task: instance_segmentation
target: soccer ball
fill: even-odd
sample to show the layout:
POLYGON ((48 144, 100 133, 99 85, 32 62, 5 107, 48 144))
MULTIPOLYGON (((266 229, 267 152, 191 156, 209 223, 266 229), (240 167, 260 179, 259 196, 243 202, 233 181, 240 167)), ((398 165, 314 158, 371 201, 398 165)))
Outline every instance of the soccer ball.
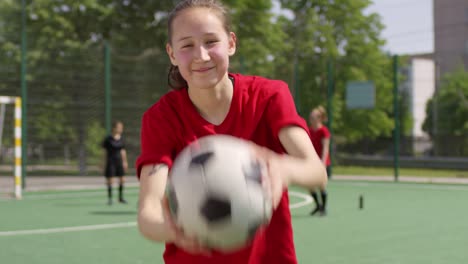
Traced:
POLYGON ((262 187, 262 174, 265 168, 254 157, 251 149, 247 142, 241 139, 225 135, 211 135, 199 139, 188 146, 178 155, 170 171, 166 193, 171 214, 174 221, 186 234, 194 236, 208 247, 222 251, 231 251, 242 247, 249 243, 260 227, 268 223, 271 217, 272 211, 271 199, 262 187))

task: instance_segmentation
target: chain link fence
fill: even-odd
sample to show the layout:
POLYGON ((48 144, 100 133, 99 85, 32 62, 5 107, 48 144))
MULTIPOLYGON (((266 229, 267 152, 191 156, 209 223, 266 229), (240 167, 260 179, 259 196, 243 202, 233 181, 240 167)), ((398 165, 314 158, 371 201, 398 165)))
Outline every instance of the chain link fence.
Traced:
MULTIPOLYGON (((84 49, 74 50, 66 49, 44 52, 44 57, 37 56, 28 63, 27 83, 28 87, 27 124, 27 160, 31 174, 58 174, 95 175, 102 174, 98 165, 102 162, 103 150, 100 145, 106 133, 106 100, 105 85, 106 63, 110 64, 111 95, 110 93, 111 119, 123 121, 125 128, 124 134, 131 166, 139 153, 139 140, 140 118, 145 110, 158 100, 167 90, 167 72, 169 63, 166 54, 151 53, 146 54, 139 50, 111 46, 110 57, 107 62, 103 45, 84 49)), ((366 137, 356 140, 349 140, 349 135, 339 128, 344 125, 343 116, 353 114, 341 107, 334 110, 332 114, 343 118, 333 126, 335 164, 383 165, 374 159, 380 157, 388 162, 382 164, 390 167, 394 148, 394 138, 392 133, 373 137, 366 137), (360 159, 351 158, 360 156, 360 159)), ((411 126, 411 122, 401 128, 400 156, 411 158, 462 158, 468 156, 468 141, 467 136, 441 133, 421 138, 409 135, 405 126, 411 126)), ((289 83, 292 92, 295 96, 300 114, 307 118, 311 105, 321 102, 325 105, 332 103, 328 99, 326 67, 322 67, 324 74, 311 81, 319 82, 313 90, 310 86, 310 80, 303 78, 307 73, 307 62, 297 61, 298 65, 275 65, 278 77, 289 83), (312 99, 303 96, 317 97, 312 99)), ((11 170, 13 162, 13 107, 7 107, 4 114, 1 153, 0 160, 4 171, 11 170)), ((0 68, 0 95, 19 96, 19 86, 21 77, 19 64, 3 64, 0 68)), ((255 70, 249 68, 249 62, 241 56, 235 56, 232 61, 232 72, 242 71, 255 74, 255 70)), ((343 97, 345 82, 335 82, 334 87, 334 96, 343 97)), ((404 96, 401 97, 403 115, 409 115, 405 109, 404 96)), ((388 115, 391 119, 392 109, 388 109, 388 115)), ((391 68, 387 68, 388 74, 392 75, 391 68)), ((384 97, 393 97, 388 92, 384 97)), ((364 109, 359 115, 365 114, 364 109)))

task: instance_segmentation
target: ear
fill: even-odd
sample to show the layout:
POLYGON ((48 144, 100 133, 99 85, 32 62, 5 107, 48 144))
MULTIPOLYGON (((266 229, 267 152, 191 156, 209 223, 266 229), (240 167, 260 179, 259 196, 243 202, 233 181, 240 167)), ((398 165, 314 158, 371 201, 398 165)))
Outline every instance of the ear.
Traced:
POLYGON ((175 66, 177 66, 176 60, 174 54, 174 52, 171 45, 168 42, 166 45, 166 51, 170 59, 172 64, 175 66))
POLYGON ((235 55, 236 49, 237 38, 234 32, 230 32, 229 34, 228 47, 228 52, 229 56, 235 55))

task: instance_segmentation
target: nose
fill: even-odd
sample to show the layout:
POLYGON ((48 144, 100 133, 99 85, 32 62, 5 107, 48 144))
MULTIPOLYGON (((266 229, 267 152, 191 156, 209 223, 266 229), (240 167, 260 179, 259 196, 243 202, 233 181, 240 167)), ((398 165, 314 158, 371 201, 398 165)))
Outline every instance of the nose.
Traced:
POLYGON ((200 61, 209 61, 210 59, 209 53, 205 46, 200 46, 195 52, 195 60, 200 61))

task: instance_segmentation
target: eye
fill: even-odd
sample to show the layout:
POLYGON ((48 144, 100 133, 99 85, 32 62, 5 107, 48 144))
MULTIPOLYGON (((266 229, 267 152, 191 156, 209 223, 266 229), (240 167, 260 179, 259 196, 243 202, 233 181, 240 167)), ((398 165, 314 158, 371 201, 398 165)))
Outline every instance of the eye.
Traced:
POLYGON ((193 46, 192 44, 185 44, 181 46, 183 47, 181 48, 189 48, 193 46))
POLYGON ((220 41, 216 40, 209 40, 205 42, 207 43, 205 44, 211 45, 216 43, 220 41))

